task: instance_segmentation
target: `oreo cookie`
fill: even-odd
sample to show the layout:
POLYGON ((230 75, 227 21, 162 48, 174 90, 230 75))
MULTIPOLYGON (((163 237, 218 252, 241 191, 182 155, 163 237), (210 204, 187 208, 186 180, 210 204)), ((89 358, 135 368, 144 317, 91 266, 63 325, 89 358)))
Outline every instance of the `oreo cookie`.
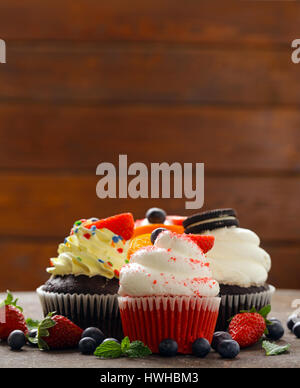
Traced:
POLYGON ((185 234, 199 234, 205 231, 212 230, 224 227, 239 226, 239 222, 235 210, 229 208, 227 209, 218 209, 204 212, 193 215, 184 220, 183 225, 185 229, 185 234))

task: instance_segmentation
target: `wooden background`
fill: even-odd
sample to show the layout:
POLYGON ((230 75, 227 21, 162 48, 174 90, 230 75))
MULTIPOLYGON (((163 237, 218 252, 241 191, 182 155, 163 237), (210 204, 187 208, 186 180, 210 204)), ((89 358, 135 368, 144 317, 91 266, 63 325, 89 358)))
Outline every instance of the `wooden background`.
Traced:
POLYGON ((125 1, 121 0, 43 0, 0 0, 0 38, 7 41, 7 64, 0 65, 0 215, 0 242, 1 256, 0 289, 31 290, 47 279, 45 271, 49 257, 55 256, 58 243, 67 235, 74 220, 84 217, 102 217, 124 211, 132 211, 136 217, 141 217, 149 206, 161 206, 171 213, 186 214, 182 200, 101 200, 96 197, 96 166, 102 161, 117 163, 119 153, 128 154, 129 162, 205 162, 205 209, 220 207, 237 208, 242 226, 251 228, 260 235, 263 247, 272 254, 273 266, 269 281, 278 287, 300 288, 300 219, 299 215, 300 171, 300 67, 291 63, 291 41, 299 36, 299 2, 264 2, 250 1, 224 2, 188 0, 183 3, 166 0, 125 1))

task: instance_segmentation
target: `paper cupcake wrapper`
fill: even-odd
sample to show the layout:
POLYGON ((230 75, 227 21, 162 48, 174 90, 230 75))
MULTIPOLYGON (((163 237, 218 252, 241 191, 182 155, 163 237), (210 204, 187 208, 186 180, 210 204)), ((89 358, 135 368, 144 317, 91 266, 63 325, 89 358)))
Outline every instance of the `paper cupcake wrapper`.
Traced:
POLYGON ((257 293, 252 293, 240 295, 221 295, 221 301, 219 314, 216 326, 216 331, 223 331, 228 329, 230 317, 231 318, 242 310, 250 310, 253 306, 258 310, 267 305, 271 304, 271 300, 272 296, 275 291, 274 287, 270 285, 268 290, 257 293))
POLYGON ((39 297, 45 317, 50 312, 55 311, 59 314, 67 317, 73 322, 83 329, 87 327, 99 327, 107 337, 111 337, 119 339, 123 338, 122 326, 120 316, 118 305, 118 295, 112 295, 68 294, 49 292, 43 291, 41 286, 36 291, 39 297))
POLYGON ((211 342, 217 320, 220 302, 220 298, 206 298, 186 297, 181 297, 119 297, 119 305, 124 334, 132 341, 139 340, 143 342, 150 348, 153 353, 158 353, 158 346, 163 339, 172 338, 178 343, 178 353, 190 354, 192 345, 195 340, 202 337, 211 342))

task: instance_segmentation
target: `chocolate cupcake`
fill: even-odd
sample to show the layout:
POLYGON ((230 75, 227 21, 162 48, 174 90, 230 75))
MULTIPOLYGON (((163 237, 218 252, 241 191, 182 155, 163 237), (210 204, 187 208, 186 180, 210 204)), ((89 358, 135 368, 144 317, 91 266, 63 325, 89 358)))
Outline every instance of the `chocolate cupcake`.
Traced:
POLYGON ((107 337, 122 338, 123 335, 118 305, 119 272, 122 266, 126 263, 128 246, 127 241, 133 233, 134 223, 132 215, 129 212, 103 220, 93 219, 77 221, 72 228, 70 236, 65 239, 64 243, 60 244, 58 250, 58 257, 50 259, 51 266, 46 270, 51 276, 46 283, 37 289, 42 306, 44 315, 54 311, 67 317, 82 328, 94 326, 100 328, 107 337))
POLYGON ((213 248, 209 251, 207 255, 214 278, 219 282, 220 288, 221 304, 216 330, 226 330, 229 324, 228 320, 234 315, 242 310, 247 310, 253 307, 260 309, 266 305, 271 303, 271 297, 275 289, 271 286, 267 284, 268 273, 271 267, 271 260, 269 254, 260 247, 260 239, 253 231, 239 227, 239 223, 236 213, 233 209, 220 209, 197 214, 184 220, 185 233, 189 233, 211 235, 215 237, 215 242, 213 248))

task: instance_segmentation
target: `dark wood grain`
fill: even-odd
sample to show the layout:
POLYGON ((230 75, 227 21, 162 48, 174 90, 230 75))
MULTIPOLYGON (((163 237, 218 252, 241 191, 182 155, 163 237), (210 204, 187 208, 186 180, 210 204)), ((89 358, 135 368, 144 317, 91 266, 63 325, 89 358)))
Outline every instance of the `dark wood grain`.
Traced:
MULTIPOLYGON (((24 241, 16 239, 16 240, 1 241, 0 244, 2 259, 0 277, 0 289, 3 290, 9 289, 14 291, 25 290, 32 290, 44 283, 49 276, 46 271, 46 267, 49 266, 49 258, 56 256, 58 244, 63 239, 40 241, 34 241, 30 240, 24 241)), ((262 246, 270 253, 272 260, 272 266, 268 282, 276 287, 289 287, 293 289, 300 289, 300 280, 299 276, 300 268, 300 245, 285 246, 280 244, 275 245, 263 243, 262 246)))
POLYGON ((292 63, 290 50, 259 50, 255 49, 245 50, 206 48, 201 49, 184 47, 178 48, 138 45, 123 46, 110 44, 98 47, 94 45, 76 44, 72 45, 44 44, 27 45, 23 43, 8 47, 9 65, 1 67, 0 78, 0 99, 59 102, 67 101, 92 103, 107 102, 185 103, 244 104, 298 104, 300 99, 300 91, 298 87, 298 67, 292 63))
POLYGON ((101 1, 97 0, 66 0, 62 2, 58 0, 48 1, 28 0, 24 3, 17 0, 11 0, 1 5, 0 22, 0 35, 5 39, 32 40, 46 39, 65 40, 130 41, 186 42, 201 43, 233 43, 262 45, 269 44, 281 44, 288 45, 298 28, 298 18, 300 7, 298 2, 226 1, 206 1, 188 0, 183 3, 167 0, 142 1, 134 0, 127 2, 120 0, 101 1))
POLYGON ((34 104, 1 104, 0 109, 0 169, 53 169, 78 171, 85 170, 94 172, 99 162, 106 161, 118 164, 118 155, 124 153, 128 154, 129 164, 136 161, 148 163, 165 161, 170 162, 205 162, 206 172, 279 172, 300 172, 300 138, 299 134, 300 122, 300 114, 298 109, 270 108, 261 108, 249 109, 206 106, 202 107, 180 106, 171 107, 130 105, 126 106, 85 106, 34 104))
MULTIPOLYGON (((154 206, 164 207, 169 214, 175 213, 182 214, 192 213, 184 210, 184 201, 180 199, 161 199, 157 200, 145 199, 111 199, 99 200, 96 195, 96 184, 98 180, 96 176, 82 175, 28 175, 1 175, 0 212, 4 221, 0 225, 0 233, 5 236, 53 236, 63 238, 69 231, 71 226, 75 220, 95 216, 99 218, 122 212, 132 211, 136 217, 142 217, 147 208, 154 206)), ((238 177, 207 177, 205 181, 205 208, 233 207, 238 210, 242 226, 252 228, 265 240, 278 240, 299 241, 299 233, 298 226, 300 179, 296 177, 238 177)))

